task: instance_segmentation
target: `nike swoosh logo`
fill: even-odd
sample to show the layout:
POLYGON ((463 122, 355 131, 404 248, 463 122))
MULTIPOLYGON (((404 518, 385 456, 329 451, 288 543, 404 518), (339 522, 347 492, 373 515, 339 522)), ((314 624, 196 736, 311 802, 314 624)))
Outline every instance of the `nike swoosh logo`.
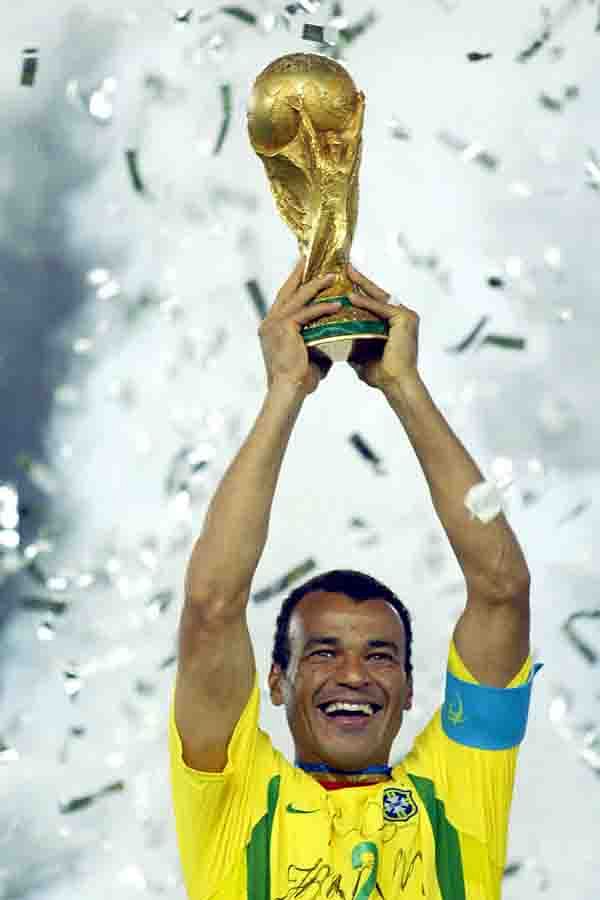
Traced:
POLYGON ((308 810, 298 809, 294 807, 292 803, 289 803, 286 808, 287 811, 293 813, 315 813, 320 811, 318 809, 314 810, 308 810))

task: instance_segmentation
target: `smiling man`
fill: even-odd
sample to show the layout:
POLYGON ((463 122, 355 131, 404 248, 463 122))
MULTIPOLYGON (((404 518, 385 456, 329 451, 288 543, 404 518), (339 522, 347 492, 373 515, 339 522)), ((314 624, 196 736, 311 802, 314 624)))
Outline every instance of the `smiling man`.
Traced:
POLYGON ((271 699, 276 706, 285 703, 287 716, 296 751, 297 764, 306 770, 315 772, 315 778, 330 788, 381 780, 372 773, 346 774, 351 771, 387 766, 391 747, 401 725, 404 712, 412 706, 412 665, 410 658, 412 635, 408 611, 392 593, 373 578, 353 571, 337 571, 315 578, 293 592, 284 604, 278 620, 270 679, 271 699), (336 779, 331 780, 331 769, 337 770, 336 779), (386 595, 388 599, 377 598, 378 593, 386 595))
POLYGON ((334 307, 305 305, 327 285, 322 277, 302 285, 303 263, 300 259, 259 329, 268 382, 267 396, 256 423, 215 493, 188 566, 179 634, 178 668, 169 715, 169 745, 174 807, 184 882, 191 900, 286 900, 297 898, 496 900, 500 897, 517 752, 525 733, 534 673, 529 646, 529 572, 517 540, 502 512, 486 523, 470 515, 464 503, 468 490, 483 480, 480 471, 433 402, 417 371, 417 315, 410 309, 388 303, 389 295, 351 267, 349 273, 360 292, 350 300, 388 320, 390 328, 382 359, 354 368, 363 383, 383 393, 412 444, 430 489, 432 503, 464 574, 467 600, 450 642, 444 700, 403 760, 389 766, 390 750, 413 700, 412 631, 410 615, 395 593, 370 575, 347 569, 323 573, 297 587, 283 602, 277 621, 269 681, 271 701, 284 708, 296 751, 292 765, 258 726, 260 691, 246 614, 252 580, 266 542, 271 506, 284 453, 303 402, 329 372, 330 363, 310 360, 299 329, 334 307))

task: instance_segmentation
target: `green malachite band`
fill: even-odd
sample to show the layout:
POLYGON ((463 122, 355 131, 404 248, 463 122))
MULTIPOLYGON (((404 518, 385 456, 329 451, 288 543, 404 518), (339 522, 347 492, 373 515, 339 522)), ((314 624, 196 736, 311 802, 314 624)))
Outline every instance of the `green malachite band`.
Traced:
MULTIPOLYGON (((386 322, 382 321, 354 321, 352 322, 328 323, 321 325, 317 324, 311 327, 305 326, 301 331, 301 336, 305 342, 326 338, 349 337, 366 334, 371 335, 389 334, 386 322)), ((329 297, 315 301, 307 305, 313 305, 338 301, 345 307, 352 307, 352 302, 344 295, 337 297, 329 297)))

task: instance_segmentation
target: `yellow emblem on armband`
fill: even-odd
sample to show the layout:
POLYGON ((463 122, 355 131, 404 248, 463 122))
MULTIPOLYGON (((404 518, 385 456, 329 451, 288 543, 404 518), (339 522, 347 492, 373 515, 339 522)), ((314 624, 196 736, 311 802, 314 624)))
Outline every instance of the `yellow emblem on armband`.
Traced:
POLYGON ((464 723, 465 719, 462 699, 458 691, 456 694, 456 703, 450 704, 449 702, 447 714, 448 719, 452 725, 459 725, 464 723))

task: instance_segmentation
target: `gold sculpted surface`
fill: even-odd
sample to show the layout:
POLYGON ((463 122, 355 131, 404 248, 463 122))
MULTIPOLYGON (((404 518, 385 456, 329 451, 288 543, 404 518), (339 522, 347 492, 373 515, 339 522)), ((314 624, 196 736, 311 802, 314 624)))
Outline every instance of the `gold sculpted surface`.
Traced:
MULTIPOLYGON (((249 137, 253 148, 263 163, 279 213, 296 237, 299 250, 306 258, 303 283, 323 274, 334 273, 337 279, 316 297, 315 301, 330 297, 344 297, 354 289, 346 271, 358 213, 358 175, 361 158, 365 96, 356 87, 350 75, 342 65, 324 56, 299 53, 287 55, 273 61, 256 78, 248 105, 247 121, 249 137)), ((318 320, 319 324, 327 323, 380 321, 371 312, 346 305, 335 313, 318 320)))

